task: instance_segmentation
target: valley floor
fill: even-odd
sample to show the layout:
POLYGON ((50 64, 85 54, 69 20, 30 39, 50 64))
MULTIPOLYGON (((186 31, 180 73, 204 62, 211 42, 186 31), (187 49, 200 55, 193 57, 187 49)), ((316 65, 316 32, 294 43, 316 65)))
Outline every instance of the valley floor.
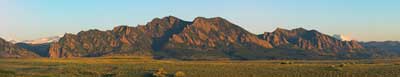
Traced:
POLYGON ((268 60, 246 61, 186 61, 164 60, 139 59, 137 58, 86 58, 64 59, 52 59, 42 58, 40 59, 0 59, 0 77, 16 77, 14 76, 35 77, 41 76, 50 77, 72 77, 81 76, 97 77, 101 76, 110 77, 151 77, 153 72, 154 72, 158 69, 163 68, 168 72, 168 76, 173 76, 175 72, 182 71, 186 77, 400 77, 400 60, 268 60))

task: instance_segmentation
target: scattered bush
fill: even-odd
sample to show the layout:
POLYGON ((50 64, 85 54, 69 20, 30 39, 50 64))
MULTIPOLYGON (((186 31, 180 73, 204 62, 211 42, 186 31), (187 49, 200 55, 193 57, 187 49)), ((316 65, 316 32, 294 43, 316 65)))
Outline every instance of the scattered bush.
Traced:
POLYGON ((295 63, 288 61, 284 61, 286 62, 282 62, 279 64, 293 64, 295 63))
POLYGON ((345 64, 341 64, 337 66, 341 67, 345 67, 347 65, 345 64))
POLYGON ((157 70, 152 74, 153 76, 154 77, 167 77, 167 73, 168 75, 167 71, 166 71, 162 68, 161 68, 157 70))
POLYGON ((177 71, 174 75, 176 77, 185 77, 185 73, 181 71, 177 71))
POLYGON ((118 74, 111 73, 107 73, 102 76, 103 77, 114 77, 118 74))
POLYGON ((342 64, 338 65, 332 65, 328 67, 330 69, 328 70, 337 71, 343 71, 343 66, 344 68, 345 64, 342 64))

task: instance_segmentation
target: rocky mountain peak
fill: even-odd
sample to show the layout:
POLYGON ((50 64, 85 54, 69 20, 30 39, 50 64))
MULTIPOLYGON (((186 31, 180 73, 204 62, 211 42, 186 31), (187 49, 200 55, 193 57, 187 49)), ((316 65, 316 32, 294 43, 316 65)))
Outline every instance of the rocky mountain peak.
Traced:
POLYGON ((221 23, 228 24, 233 24, 231 22, 227 21, 227 20, 220 17, 207 18, 203 17, 196 17, 193 21, 194 24, 199 23, 208 23, 216 25, 221 23))
POLYGON ((176 17, 172 16, 167 16, 160 19, 161 18, 155 18, 146 25, 155 25, 153 26, 162 25, 172 25, 176 23, 182 22, 184 21, 176 17))
POLYGON ((298 28, 290 30, 278 28, 273 32, 267 32, 261 35, 258 36, 264 39, 277 47, 283 47, 292 46, 305 49, 315 49, 321 51, 321 50, 328 51, 338 51, 343 50, 341 51, 346 51, 354 49, 362 49, 363 47, 359 44, 356 42, 351 42, 341 41, 336 39, 332 37, 321 33, 315 30, 307 30, 303 28, 298 28))
POLYGON ((165 16, 167 17, 163 17, 162 20, 166 20, 172 22, 179 21, 183 21, 183 20, 173 16, 165 16))
POLYGON ((129 26, 125 25, 119 25, 121 26, 114 27, 113 30, 115 32, 120 32, 125 31, 129 28, 131 28, 129 26))
POLYGON ((170 16, 160 18, 156 18, 144 25, 133 27, 121 25, 116 27, 111 31, 90 30, 81 32, 76 35, 70 34, 65 34, 64 39, 50 45, 50 57, 82 57, 122 55, 160 56, 166 57, 167 56, 176 55, 173 57, 194 58, 190 55, 197 55, 202 54, 200 58, 206 55, 217 55, 213 57, 226 57, 231 55, 236 52, 257 53, 262 50, 274 48, 299 49, 325 51, 323 49, 340 51, 361 48, 357 42, 344 42, 332 39, 330 36, 327 36, 315 30, 307 30, 303 28, 298 28, 291 30, 281 28, 277 28, 274 32, 266 32, 258 36, 249 32, 241 27, 230 22, 220 17, 209 18, 201 17, 197 17, 191 22, 182 20, 176 17, 170 16), (154 53, 161 53, 164 55, 154 54, 154 53))
POLYGON ((272 32, 289 32, 290 30, 278 27, 279 28, 277 28, 272 32))
POLYGON ((300 32, 304 32, 309 31, 307 29, 300 27, 301 28, 296 28, 291 31, 300 32))

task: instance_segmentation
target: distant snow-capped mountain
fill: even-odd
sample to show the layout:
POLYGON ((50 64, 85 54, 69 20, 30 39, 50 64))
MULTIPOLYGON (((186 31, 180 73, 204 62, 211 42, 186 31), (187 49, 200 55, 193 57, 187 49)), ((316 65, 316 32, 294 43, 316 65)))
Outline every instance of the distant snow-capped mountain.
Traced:
POLYGON ((14 40, 9 40, 7 41, 13 43, 14 44, 19 42, 15 40, 14 40))
POLYGON ((9 38, 2 36, 0 36, 0 39, 2 39, 8 42, 12 43, 16 43, 19 42, 15 39, 9 38))
POLYGON ((352 39, 350 37, 338 34, 335 34, 331 37, 333 37, 340 40, 345 41, 351 41, 352 39))
POLYGON ((49 43, 54 42, 59 40, 63 35, 58 35, 60 36, 54 36, 41 38, 33 40, 25 40, 17 43, 21 43, 34 44, 38 44, 49 43))

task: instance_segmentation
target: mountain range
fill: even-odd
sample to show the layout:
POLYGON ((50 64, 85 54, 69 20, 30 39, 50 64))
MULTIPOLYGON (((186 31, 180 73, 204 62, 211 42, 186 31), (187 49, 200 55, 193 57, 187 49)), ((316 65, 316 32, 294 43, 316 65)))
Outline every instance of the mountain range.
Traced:
POLYGON ((38 44, 49 43, 58 41, 63 35, 58 35, 60 36, 54 36, 41 38, 33 40, 25 40, 18 42, 13 42, 15 43, 19 43, 34 44, 38 44))
MULTIPOLYGON (((387 57, 388 53, 396 53, 398 49, 383 48, 381 44, 358 42, 354 40, 345 40, 336 38, 322 33, 315 30, 309 30, 302 28, 298 28, 290 30, 279 28, 272 32, 266 32, 262 34, 253 34, 237 25, 219 17, 210 18, 198 17, 191 21, 185 21, 173 16, 168 16, 161 18, 155 18, 146 24, 134 27, 126 26, 118 26, 111 30, 102 31, 95 29, 80 32, 76 34, 66 34, 57 40, 46 43, 27 42, 14 44, 6 42, 0 48, 15 48, 15 50, 3 50, 0 52, 9 52, 0 54, 1 57, 14 57, 17 55, 20 57, 33 57, 66 58, 89 57, 125 56, 130 56, 151 57, 155 59, 169 59, 192 60, 244 60, 267 59, 352 59, 375 58, 387 57), (15 54, 16 53, 26 53, 25 55, 15 54), (385 49, 390 49, 390 51, 385 49)), ((390 55, 395 57, 397 55, 390 55)), ((397 45, 390 48, 399 46, 397 45)))
POLYGON ((38 55, 32 52, 18 46, 14 45, 14 44, 7 41, 1 38, 0 39, 0 58, 28 58, 39 57, 38 55))

